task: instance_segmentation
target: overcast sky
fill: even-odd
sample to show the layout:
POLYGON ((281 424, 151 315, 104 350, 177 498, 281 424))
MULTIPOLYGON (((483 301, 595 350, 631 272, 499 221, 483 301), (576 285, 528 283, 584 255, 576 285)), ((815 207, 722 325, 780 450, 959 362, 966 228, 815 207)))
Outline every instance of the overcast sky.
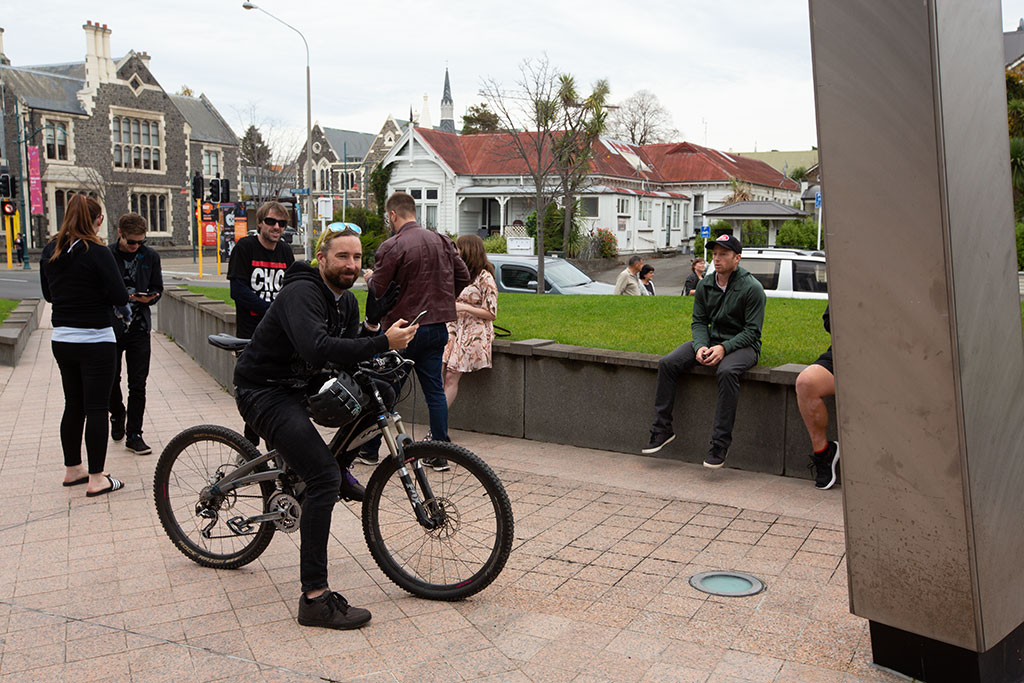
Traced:
MULTIPOLYGON (((310 45, 313 120, 327 126, 376 133, 389 113, 405 119, 411 106, 418 111, 427 93, 432 123, 437 126, 445 65, 449 67, 457 122, 468 106, 480 102, 481 79, 491 77, 513 86, 521 60, 547 54, 552 64, 586 84, 607 77, 613 103, 641 89, 652 90, 671 113, 680 138, 732 151, 806 149, 816 144, 807 0, 651 0, 641 3, 602 0, 522 1, 512 3, 418 0, 352 3, 323 0, 259 0, 259 6, 302 31, 310 45)), ((88 18, 111 27, 111 50, 116 59, 131 49, 150 52, 153 75, 171 93, 186 85, 207 95, 237 132, 243 131, 255 107, 257 120, 288 132, 292 144, 302 144, 305 126, 305 53, 299 36, 261 12, 242 10, 241 0, 183 0, 159 3, 136 0, 105 0, 88 8, 78 1, 44 0, 28 6, 15 0, 0 0, 1 16, 5 52, 15 66, 83 60, 86 41, 81 26, 88 18)), ((1002 0, 1004 30, 1013 30, 1024 13, 1024 0, 1002 0)))

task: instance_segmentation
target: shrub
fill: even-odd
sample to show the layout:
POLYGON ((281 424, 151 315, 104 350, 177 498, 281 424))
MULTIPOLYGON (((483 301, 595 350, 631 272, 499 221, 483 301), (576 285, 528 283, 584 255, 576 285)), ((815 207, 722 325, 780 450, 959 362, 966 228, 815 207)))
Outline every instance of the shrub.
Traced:
MULTIPOLYGON (((384 223, 383 218, 372 211, 361 207, 347 206, 345 209, 345 221, 358 225, 362 230, 364 234, 368 232, 384 232, 384 223)), ((342 221, 342 210, 339 208, 334 211, 333 217, 333 221, 338 222, 342 221)))
POLYGON ((507 253, 507 241, 505 236, 497 233, 487 237, 483 241, 486 253, 502 254, 507 253))
POLYGON ((704 258, 705 252, 705 245, 706 241, 705 238, 699 236, 695 238, 694 245, 694 257, 704 258))
MULTIPOLYGON (((563 242, 562 235, 564 216, 563 211, 553 201, 546 206, 544 217, 544 253, 563 250, 563 242)), ((526 217, 524 225, 528 235, 536 239, 537 229, 536 211, 534 211, 526 217)))
POLYGON ((362 266, 368 268, 372 268, 374 264, 375 254, 381 243, 386 239, 386 235, 382 232, 375 232, 369 233, 364 231, 360 236, 363 251, 362 266))
POLYGON ((743 246, 768 246, 768 229, 764 222, 760 220, 751 220, 749 221, 744 221, 742 228, 743 246))
POLYGON ((712 240, 723 234, 732 234, 732 227, 728 221, 720 220, 710 224, 710 232, 712 240))
POLYGON ((1024 271, 1024 222, 1018 222, 1015 227, 1016 235, 1017 261, 1019 271, 1024 271))
POLYGON ((776 244, 780 246, 787 246, 814 249, 817 245, 817 224, 814 218, 809 217, 803 220, 789 220, 784 222, 777 233, 776 244))
POLYGON ((616 258, 618 254, 617 239, 614 233, 610 229, 602 228, 597 228, 594 233, 593 239, 598 243, 598 248, 597 252, 600 258, 616 258))

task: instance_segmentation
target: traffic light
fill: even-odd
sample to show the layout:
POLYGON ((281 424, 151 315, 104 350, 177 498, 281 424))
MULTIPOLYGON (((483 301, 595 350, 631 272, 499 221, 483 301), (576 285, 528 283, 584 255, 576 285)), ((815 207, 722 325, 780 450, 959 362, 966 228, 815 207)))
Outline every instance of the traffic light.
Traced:
POLYGON ((2 207, 2 215, 5 217, 15 216, 17 210, 16 202, 5 199, 0 202, 0 207, 2 207))
POLYGON ((7 198, 12 196, 11 192, 12 188, 11 176, 8 173, 0 174, 0 197, 7 198))
POLYGON ((192 194, 193 200, 202 200, 203 196, 203 190, 204 182, 203 177, 199 171, 196 170, 192 179, 192 194))
POLYGON ((209 189, 209 196, 208 201, 215 203, 221 203, 221 180, 218 178, 214 178, 210 180, 209 189))
POLYGON ((223 203, 228 203, 231 201, 230 196, 230 184, 228 179, 222 179, 220 185, 220 193, 221 199, 219 200, 223 203))

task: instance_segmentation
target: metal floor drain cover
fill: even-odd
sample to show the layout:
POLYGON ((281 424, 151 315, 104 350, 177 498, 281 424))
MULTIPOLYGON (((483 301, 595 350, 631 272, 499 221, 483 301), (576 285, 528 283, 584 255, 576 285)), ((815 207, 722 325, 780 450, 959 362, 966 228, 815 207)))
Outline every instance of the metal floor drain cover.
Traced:
POLYGON ((696 574, 689 579, 690 585, 696 589, 709 594, 731 597, 742 597, 754 595, 764 590, 765 586, 763 582, 754 576, 745 573, 724 571, 713 571, 696 574))

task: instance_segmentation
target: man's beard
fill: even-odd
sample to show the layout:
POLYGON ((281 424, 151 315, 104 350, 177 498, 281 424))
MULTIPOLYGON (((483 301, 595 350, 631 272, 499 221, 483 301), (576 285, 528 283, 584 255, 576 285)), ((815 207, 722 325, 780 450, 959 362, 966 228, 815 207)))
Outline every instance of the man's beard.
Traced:
POLYGON ((326 270, 323 274, 324 279, 331 285, 340 290, 346 290, 352 287, 358 277, 358 272, 346 272, 340 269, 335 270, 326 270))

